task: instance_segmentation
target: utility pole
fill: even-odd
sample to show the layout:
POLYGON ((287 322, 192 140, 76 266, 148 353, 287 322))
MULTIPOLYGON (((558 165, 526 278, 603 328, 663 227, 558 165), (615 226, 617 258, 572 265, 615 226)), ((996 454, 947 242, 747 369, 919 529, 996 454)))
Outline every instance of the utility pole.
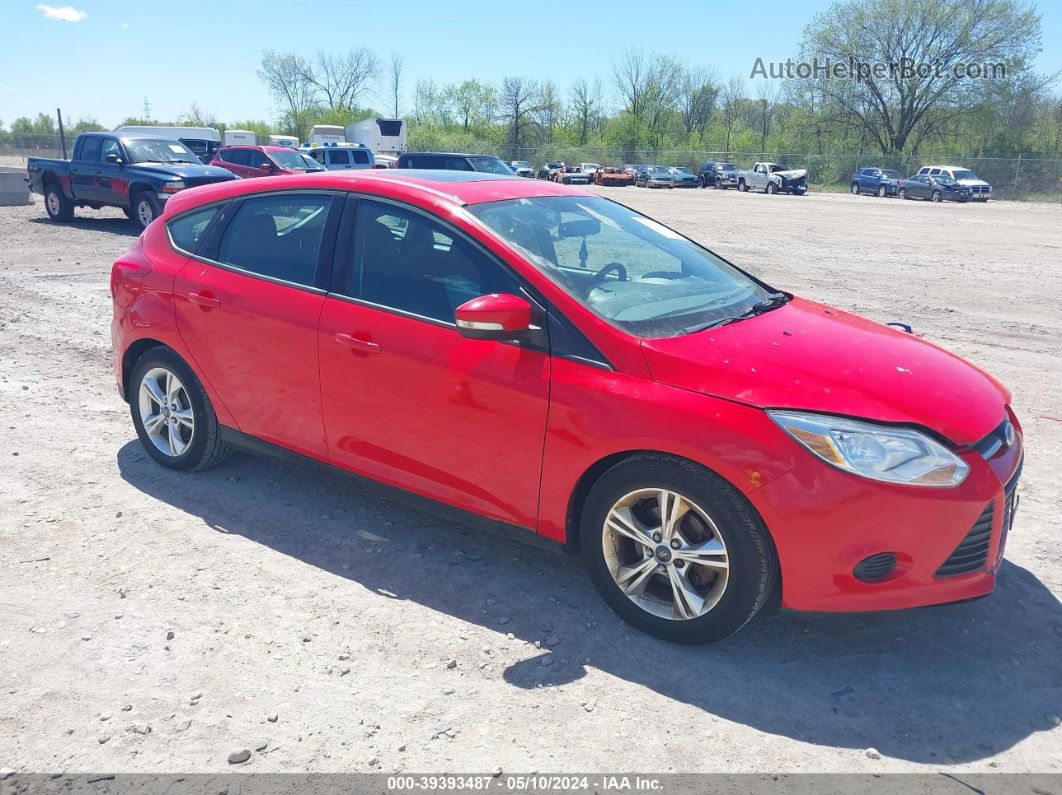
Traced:
POLYGON ((64 128, 61 113, 61 109, 57 108, 57 114, 58 126, 62 155, 63 160, 67 159, 67 153, 64 128))
POLYGON ((143 108, 142 106, 143 116, 144 120, 150 122, 151 120, 151 108, 148 97, 145 95, 143 102, 143 108))

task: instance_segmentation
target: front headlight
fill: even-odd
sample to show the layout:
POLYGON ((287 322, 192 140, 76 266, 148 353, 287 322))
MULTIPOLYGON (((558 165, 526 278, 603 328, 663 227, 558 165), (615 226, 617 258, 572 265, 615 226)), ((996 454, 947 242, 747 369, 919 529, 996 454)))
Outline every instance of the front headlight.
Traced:
POLYGON ((173 180, 165 183, 162 188, 161 192, 166 193, 175 193, 185 188, 185 183, 180 180, 173 180))
POLYGON ((969 472, 969 465, 931 437, 914 429, 893 427, 826 415, 789 411, 767 411, 768 415, 794 439, 827 463, 845 471, 871 479, 898 484, 941 487, 953 487, 962 483, 969 472))

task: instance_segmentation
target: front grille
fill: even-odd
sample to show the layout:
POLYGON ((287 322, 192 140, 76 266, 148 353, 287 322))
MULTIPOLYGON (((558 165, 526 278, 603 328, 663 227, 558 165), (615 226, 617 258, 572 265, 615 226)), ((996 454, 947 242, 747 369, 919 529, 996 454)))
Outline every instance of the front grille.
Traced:
MULTIPOLYGON (((935 576, 939 578, 958 576, 982 570, 986 564, 995 513, 994 501, 987 505, 971 529, 948 558, 938 569, 935 576)), ((1005 486, 1000 539, 998 549, 1002 552, 1014 515, 1017 504, 1017 488, 1021 470, 1020 464, 1017 470, 1005 486)))

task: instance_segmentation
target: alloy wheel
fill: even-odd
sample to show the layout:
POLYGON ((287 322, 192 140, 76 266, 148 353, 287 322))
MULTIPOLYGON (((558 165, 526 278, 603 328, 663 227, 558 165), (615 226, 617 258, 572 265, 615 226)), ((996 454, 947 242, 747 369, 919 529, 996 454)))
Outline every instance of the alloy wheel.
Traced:
POLYGON ((729 561, 725 543, 715 523, 703 509, 690 499, 676 492, 664 489, 641 489, 627 494, 614 503, 605 520, 602 535, 605 562, 614 581, 623 594, 645 611, 662 618, 677 620, 689 620, 705 615, 717 605, 725 592, 729 579, 729 561))
POLYGON ((154 211, 149 201, 143 199, 137 203, 137 217, 142 227, 146 228, 154 219, 154 211))
POLYGON ((140 385, 138 399, 140 418, 147 436, 159 451, 170 457, 180 456, 188 450, 192 443, 195 431, 195 418, 187 390, 178 377, 168 369, 156 366, 145 373, 140 385))
POLYGON ((59 215, 61 208, 58 194, 54 190, 47 193, 46 200, 47 208, 50 215, 55 216, 59 215))

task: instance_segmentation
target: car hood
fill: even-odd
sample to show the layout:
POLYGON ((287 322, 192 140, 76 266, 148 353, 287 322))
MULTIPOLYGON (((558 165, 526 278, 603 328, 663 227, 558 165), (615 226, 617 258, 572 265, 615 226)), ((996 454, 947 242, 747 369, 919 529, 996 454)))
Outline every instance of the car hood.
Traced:
POLYGON ((1011 395, 995 379, 957 356, 915 336, 818 303, 795 299, 777 309, 724 327, 673 338, 644 340, 641 345, 654 381, 758 407, 814 411, 928 428, 960 445, 974 444, 1001 422, 1011 395))
POLYGON ((181 178, 208 177, 229 179, 234 175, 226 169, 210 165, 199 165, 186 163, 137 162, 134 167, 172 175, 181 178))
POLYGON ((805 176, 807 173, 807 169, 794 169, 790 170, 785 170, 772 172, 771 176, 779 176, 787 178, 797 178, 805 176))
POLYGON ((956 181, 957 183, 964 186, 969 186, 986 187, 990 184, 983 180, 979 179, 961 179, 956 181))

